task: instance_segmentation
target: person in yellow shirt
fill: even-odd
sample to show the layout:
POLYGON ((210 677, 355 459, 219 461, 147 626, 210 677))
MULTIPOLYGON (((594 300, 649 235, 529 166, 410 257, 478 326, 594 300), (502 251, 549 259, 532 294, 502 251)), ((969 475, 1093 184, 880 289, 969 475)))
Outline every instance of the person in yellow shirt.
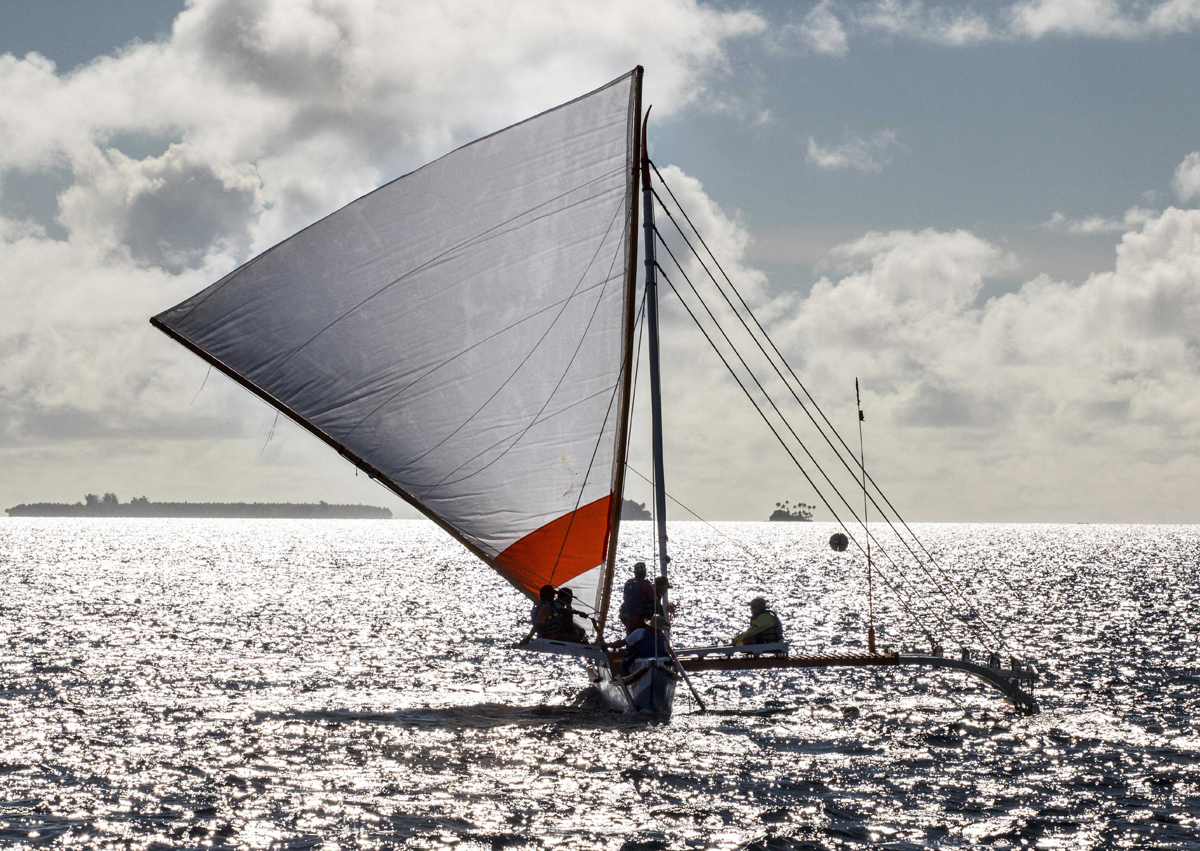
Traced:
POLYGON ((750 628, 735 636, 732 642, 733 645, 767 644, 783 642, 783 635, 781 623, 777 615, 772 611, 768 609, 766 600, 761 597, 755 597, 750 603, 752 619, 750 628))

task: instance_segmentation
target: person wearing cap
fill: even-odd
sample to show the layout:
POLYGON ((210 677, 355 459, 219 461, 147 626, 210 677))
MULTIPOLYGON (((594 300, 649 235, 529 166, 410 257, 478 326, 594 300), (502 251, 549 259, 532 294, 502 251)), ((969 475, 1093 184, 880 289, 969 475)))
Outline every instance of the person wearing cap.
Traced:
POLYGON ((565 586, 558 589, 556 598, 554 602, 554 608, 560 619, 560 640, 581 643, 588 643, 586 634, 582 627, 574 622, 573 615, 583 615, 572 608, 573 600, 573 591, 565 586))
POLYGON ((772 611, 768 609, 766 600, 761 597, 757 597, 750 601, 750 606, 752 619, 750 628, 735 636, 732 645, 745 645, 778 643, 783 641, 783 633, 781 623, 777 615, 772 611))
POLYGON ((623 590, 623 600, 620 612, 622 621, 625 626, 627 635, 647 625, 647 618, 654 614, 655 602, 655 587, 646 577, 647 572, 646 563, 639 561, 634 566, 634 577, 626 581, 623 590))

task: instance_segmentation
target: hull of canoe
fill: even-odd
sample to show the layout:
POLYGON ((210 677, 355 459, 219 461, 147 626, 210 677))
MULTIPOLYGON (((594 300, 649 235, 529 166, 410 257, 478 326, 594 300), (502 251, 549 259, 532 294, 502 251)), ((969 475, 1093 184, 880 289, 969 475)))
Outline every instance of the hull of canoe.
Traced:
POLYGON ((605 666, 595 673, 595 686, 605 707, 614 711, 625 712, 629 711, 669 718, 673 710, 673 704, 678 676, 669 659, 638 660, 629 675, 623 678, 624 688, 605 666), (631 698, 633 703, 632 710, 629 705, 631 698))

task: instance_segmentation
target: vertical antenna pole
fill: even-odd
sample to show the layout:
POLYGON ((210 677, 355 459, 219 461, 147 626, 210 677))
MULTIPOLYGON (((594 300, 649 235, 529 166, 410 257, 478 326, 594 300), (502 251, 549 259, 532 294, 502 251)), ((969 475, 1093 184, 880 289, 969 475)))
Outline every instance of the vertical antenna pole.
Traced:
POLYGON ((862 485, 864 505, 863 523, 866 543, 869 618, 868 635, 868 650, 869 654, 875 654, 875 634, 873 622, 873 583, 870 545, 871 541, 867 520, 868 502, 868 495, 866 485, 865 456, 862 424, 865 418, 862 411, 858 377, 855 378, 856 397, 856 404, 858 412, 858 427, 860 439, 860 468, 862 472, 862 485))
POLYGON ((663 456, 662 416, 660 375, 658 306, 656 276, 656 250, 653 202, 647 146, 647 125, 649 110, 647 108, 646 118, 643 122, 641 139, 642 149, 642 176, 645 276, 652 418, 652 442, 654 481, 654 492, 660 576, 666 578, 669 559, 667 548, 665 487, 663 456))

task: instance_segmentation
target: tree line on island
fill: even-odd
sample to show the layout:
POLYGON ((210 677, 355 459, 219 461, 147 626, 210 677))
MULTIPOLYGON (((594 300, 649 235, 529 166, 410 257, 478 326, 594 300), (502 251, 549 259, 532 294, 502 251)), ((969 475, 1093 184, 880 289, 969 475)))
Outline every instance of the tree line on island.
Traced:
MULTIPOLYGON (((776 504, 776 509, 767 520, 774 521, 810 522, 814 519, 812 513, 816 506, 800 502, 793 505, 788 501, 776 504)), ((623 500, 621 520, 651 520, 652 516, 645 504, 627 498, 623 500)))
MULTIPOLYGON (((4 510, 11 517, 164 517, 334 519, 390 519, 393 515, 389 508, 360 504, 298 503, 221 503, 153 502, 143 495, 122 504, 114 493, 109 492, 102 495, 86 494, 83 502, 21 504, 4 510)), ((768 519, 772 521, 812 521, 813 504, 784 502, 776 504, 776 509, 768 519)), ((622 505, 622 520, 652 520, 652 515, 645 504, 625 498, 622 505)))
POLYGON ((389 508, 361 504, 297 503, 221 503, 153 502, 142 496, 122 504, 114 493, 106 493, 102 496, 86 494, 82 503, 47 503, 21 504, 5 510, 10 517, 170 517, 332 519, 390 519, 393 515, 389 508))

